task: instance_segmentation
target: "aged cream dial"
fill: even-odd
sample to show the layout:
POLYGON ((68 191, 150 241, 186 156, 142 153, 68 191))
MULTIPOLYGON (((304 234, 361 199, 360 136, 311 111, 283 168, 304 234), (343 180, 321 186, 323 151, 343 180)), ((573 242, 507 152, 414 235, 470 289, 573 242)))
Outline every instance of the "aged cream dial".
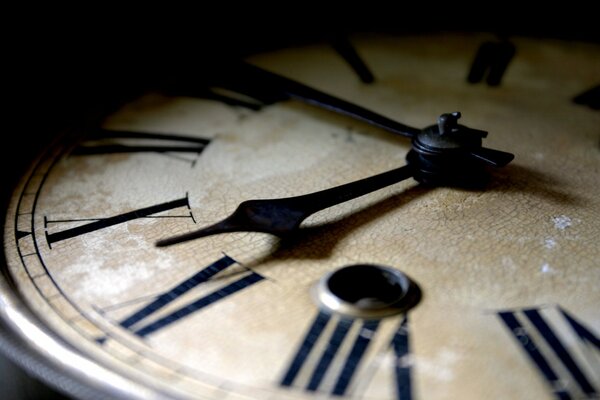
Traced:
MULTIPOLYGON (((460 109, 464 124, 489 131, 488 146, 516 153, 514 163, 493 173, 486 189, 430 188, 408 180, 317 213, 304 222, 301 234, 288 241, 257 232, 220 234, 160 249, 155 242, 223 220, 244 200, 296 196, 354 181, 404 165, 411 141, 353 119, 294 101, 279 102, 254 110, 207 99, 148 92, 107 117, 102 126, 63 136, 36 161, 14 192, 5 227, 6 278, 1 287, 3 317, 49 364, 84 384, 116 397, 249 398, 271 399, 340 396, 371 399, 581 398, 597 396, 600 385, 598 358, 600 255, 598 112, 570 100, 597 83, 600 60, 598 45, 520 38, 510 39, 515 51, 498 87, 465 82, 474 57, 487 35, 450 35, 353 37, 356 48, 377 79, 364 85, 345 61, 326 44, 292 48, 248 58, 251 63, 416 127, 431 126, 440 114, 460 109), (420 301, 379 318, 360 319, 326 311, 315 292, 332 271, 354 265, 383 266, 379 271, 396 271, 420 290, 420 301)), ((347 281, 360 292, 360 279, 347 281)))

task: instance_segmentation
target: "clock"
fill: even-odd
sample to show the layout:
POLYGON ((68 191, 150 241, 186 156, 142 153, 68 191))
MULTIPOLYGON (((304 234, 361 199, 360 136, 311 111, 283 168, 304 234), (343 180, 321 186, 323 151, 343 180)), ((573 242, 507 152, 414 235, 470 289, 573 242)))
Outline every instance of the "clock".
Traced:
MULTIPOLYGON (((88 119, 56 138, 29 167, 14 190, 5 213, 4 248, 6 262, 1 283, 2 317, 14 349, 20 346, 32 370, 71 395, 135 398, 402 398, 596 398, 600 389, 598 289, 599 184, 598 89, 600 50, 596 44, 517 37, 501 40, 488 34, 358 35, 330 44, 306 44, 247 56, 243 69, 230 69, 227 63, 200 84, 177 76, 118 103, 100 119, 88 119), (289 236, 263 229, 235 229, 163 247, 157 245, 222 221, 247 200, 296 198, 365 179, 406 165, 409 153, 432 143, 423 136, 411 140, 387 130, 362 110, 437 134, 464 129, 484 140, 484 146, 516 154, 513 162, 503 168, 485 168, 486 184, 468 185, 409 177, 313 210, 289 236), (361 109, 343 116, 305 97, 275 90, 267 84, 271 78, 328 94, 361 109)), ((474 172, 481 184, 481 164, 471 163, 459 172, 474 172)), ((276 221, 271 211, 259 217, 268 225, 276 221)), ((441 172, 456 170, 453 157, 441 172)))

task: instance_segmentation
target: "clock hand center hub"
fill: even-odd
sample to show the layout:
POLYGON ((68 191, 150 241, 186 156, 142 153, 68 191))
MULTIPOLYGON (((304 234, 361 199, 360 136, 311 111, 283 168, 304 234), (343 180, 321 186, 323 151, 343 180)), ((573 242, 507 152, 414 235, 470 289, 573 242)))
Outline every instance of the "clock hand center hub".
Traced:
POLYGON ((442 186, 478 187, 487 181, 486 166, 503 167, 514 158, 513 154, 483 147, 481 142, 487 135, 486 131, 471 128, 458 124, 458 120, 461 116, 461 112, 443 113, 438 119, 437 124, 425 128, 413 138, 413 149, 407 154, 407 161, 415 170, 415 179, 421 183, 442 186))

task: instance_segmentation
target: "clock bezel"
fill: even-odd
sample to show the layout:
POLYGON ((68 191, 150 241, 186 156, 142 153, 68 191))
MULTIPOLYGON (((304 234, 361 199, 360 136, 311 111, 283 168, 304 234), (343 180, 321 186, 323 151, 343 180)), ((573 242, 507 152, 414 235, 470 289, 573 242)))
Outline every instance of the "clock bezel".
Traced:
POLYGON ((96 364, 98 376, 111 377, 107 380, 90 379, 89 372, 83 373, 80 367, 84 358, 68 345, 57 338, 41 322, 14 293, 9 283, 0 280, 0 294, 2 294, 2 300, 7 306, 6 310, 3 309, 5 322, 9 322, 9 334, 5 340, 12 349, 15 344, 20 350, 11 353, 11 358, 21 363, 26 369, 54 386, 71 394, 81 397, 92 397, 102 394, 116 396, 144 397, 147 393, 147 389, 130 381, 122 382, 122 377, 96 364), (40 354, 46 354, 49 347, 37 345, 43 343, 47 343, 65 356, 48 358, 40 354), (13 335, 16 331, 22 334, 32 326, 39 328, 34 334, 26 335, 27 341, 22 341, 13 335), (65 368, 65 359, 72 360, 72 367, 65 368), (111 387, 97 388, 99 382, 111 387), (39 363, 43 367, 30 367, 39 363), (29 358, 32 362, 22 362, 29 358), (122 383, 113 385, 112 381, 122 383))

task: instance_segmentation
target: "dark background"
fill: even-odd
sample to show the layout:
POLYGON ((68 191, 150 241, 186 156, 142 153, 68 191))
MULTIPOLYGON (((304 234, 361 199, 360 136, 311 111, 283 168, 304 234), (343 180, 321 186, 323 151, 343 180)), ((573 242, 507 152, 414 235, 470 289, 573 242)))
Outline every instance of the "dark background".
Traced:
MULTIPOLYGON (((506 4, 486 3, 463 8, 451 4, 445 7, 425 6, 427 10, 414 7, 386 7, 370 2, 360 6, 330 5, 328 10, 304 4, 286 2, 286 11, 273 6, 262 9, 229 5, 229 10, 212 10, 199 3, 196 10, 128 10, 106 7, 89 10, 30 9, 6 12, 4 29, 2 96, 8 107, 4 114, 0 163, 0 194, 3 207, 16 181, 35 155, 39 153, 58 132, 78 122, 82 115, 94 115, 114 104, 114 98, 125 98, 145 87, 152 86, 173 76, 184 74, 191 80, 210 80, 210 66, 227 59, 238 58, 250 53, 280 47, 284 45, 326 40, 351 32, 381 31, 402 34, 442 31, 484 31, 507 35, 550 37, 572 40, 600 41, 599 23, 591 10, 572 4, 555 9, 541 8, 524 12, 517 7, 506 4)), ((7 359, 0 357, 0 383, 3 398, 18 399, 59 398, 63 397, 29 378, 7 359)))
POLYGON ((27 10, 5 15, 7 24, 3 62, 2 94, 9 106, 5 115, 1 165, 3 187, 10 187, 16 172, 30 161, 24 153, 35 154, 58 131, 71 124, 93 105, 108 105, 113 98, 122 97, 184 71, 191 81, 210 79, 209 65, 231 58, 238 58, 250 53, 297 43, 325 40, 354 31, 381 31, 399 34, 438 31, 479 31, 494 32, 503 36, 520 35, 595 41, 600 39, 600 21, 588 7, 579 8, 576 2, 554 8, 545 7, 525 11, 504 1, 501 5, 491 2, 461 8, 454 3, 443 7, 430 5, 383 6, 376 1, 358 6, 330 5, 325 9, 305 3, 288 3, 285 10, 272 6, 264 8, 230 5, 224 10, 199 5, 197 10, 157 9, 129 10, 106 7, 85 11, 69 9, 27 10), (19 154, 17 161, 10 158, 13 154, 19 154))

